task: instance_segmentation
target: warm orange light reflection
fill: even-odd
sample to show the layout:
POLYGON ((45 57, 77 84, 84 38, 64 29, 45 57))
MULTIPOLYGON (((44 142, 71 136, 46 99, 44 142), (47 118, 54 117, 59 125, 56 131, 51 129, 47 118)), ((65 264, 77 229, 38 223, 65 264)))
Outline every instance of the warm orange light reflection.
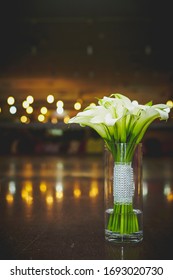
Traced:
POLYGON ((75 188, 77 189, 74 189, 73 193, 75 198, 77 198, 81 197, 81 190, 79 188, 75 188))
POLYGON ((63 197, 63 192, 56 192, 56 198, 58 199, 62 199, 63 197))
POLYGON ((58 122, 57 118, 55 117, 54 116, 51 120, 52 123, 55 124, 58 122))
POLYGON ((25 189, 26 188, 22 189, 21 193, 21 197, 24 199, 27 197, 28 193, 25 189))
POLYGON ((45 193, 47 189, 47 186, 45 182, 41 182, 40 185, 40 191, 43 193, 45 193))
POLYGON ((170 203, 171 202, 173 201, 173 193, 172 192, 167 195, 167 199, 170 203))
POLYGON ((14 200, 14 198, 12 194, 8 193, 6 196, 6 199, 7 203, 12 204, 14 200))
POLYGON ((80 185, 78 181, 76 181, 74 185, 74 187, 73 194, 75 198, 77 198, 81 197, 81 194, 80 185))
POLYGON ((32 187, 33 189, 32 185, 32 182, 28 181, 25 183, 25 188, 27 192, 32 192, 32 187))
POLYGON ((47 195, 46 198, 46 204, 50 206, 53 204, 54 200, 52 195, 47 195))
POLYGON ((96 197, 99 193, 98 185, 98 181, 96 180, 92 180, 91 185, 90 191, 89 192, 89 196, 92 198, 96 197))
POLYGON ((33 197, 30 195, 28 195, 26 199, 27 206, 28 205, 32 205, 33 201, 33 197))
POLYGON ((32 183, 31 181, 28 181, 24 182, 24 185, 21 191, 21 196, 24 201, 25 201, 28 206, 30 206, 33 202, 32 189, 33 191, 32 183))
POLYGON ((22 199, 28 204, 26 205, 31 205, 33 201, 33 198, 31 194, 25 189, 23 189, 21 193, 22 199))

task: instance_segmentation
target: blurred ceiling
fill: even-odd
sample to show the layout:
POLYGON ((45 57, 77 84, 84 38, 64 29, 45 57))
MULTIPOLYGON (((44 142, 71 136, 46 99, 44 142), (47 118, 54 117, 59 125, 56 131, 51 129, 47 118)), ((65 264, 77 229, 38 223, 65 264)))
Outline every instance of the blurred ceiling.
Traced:
MULTIPOLYGON (((0 51, 0 106, 5 108, 7 96, 13 95, 19 105, 28 95, 32 95, 37 103, 36 107, 38 108, 46 104, 46 98, 49 93, 54 94, 56 100, 64 100, 67 112, 71 117, 75 112, 73 106, 77 99, 82 100, 82 107, 93 101, 97 98, 115 92, 121 92, 133 99, 137 99, 141 102, 165 102, 169 99, 173 99, 173 56, 172 29, 173 23, 172 10, 167 1, 161 4, 157 1, 141 0, 109 0, 105 1, 93 0, 84 1, 80 0, 44 0, 26 1, 19 0, 13 1, 8 1, 1 2, 0 29, 1 38, 0 51)), ((24 113, 18 110, 18 117, 24 113)))

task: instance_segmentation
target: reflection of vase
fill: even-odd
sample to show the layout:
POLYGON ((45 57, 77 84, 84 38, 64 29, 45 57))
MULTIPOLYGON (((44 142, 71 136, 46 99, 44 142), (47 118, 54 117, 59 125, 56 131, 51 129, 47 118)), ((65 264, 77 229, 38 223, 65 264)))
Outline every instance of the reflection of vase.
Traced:
POLYGON ((105 181, 104 185, 105 203, 105 237, 107 241, 118 243, 125 243, 129 242, 136 243, 142 241, 143 237, 143 221, 142 202, 142 145, 138 144, 134 149, 127 143, 117 143, 113 145, 111 143, 111 153, 106 147, 105 152, 105 181))

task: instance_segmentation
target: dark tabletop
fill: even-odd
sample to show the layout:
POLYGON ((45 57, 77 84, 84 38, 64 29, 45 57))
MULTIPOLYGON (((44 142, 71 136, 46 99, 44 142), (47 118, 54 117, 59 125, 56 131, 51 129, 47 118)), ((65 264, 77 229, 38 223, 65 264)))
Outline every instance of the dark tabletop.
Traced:
POLYGON ((89 260, 112 259, 147 259, 173 259, 173 158, 143 158, 143 198, 144 220, 144 238, 141 243, 132 245, 128 244, 124 245, 119 245, 106 243, 104 237, 104 202, 103 191, 104 185, 103 160, 102 156, 90 156, 76 157, 71 156, 64 158, 56 156, 39 157, 33 156, 19 156, 11 157, 0 157, 0 259, 4 260, 15 259, 19 260, 26 259, 72 260, 83 259, 89 260))

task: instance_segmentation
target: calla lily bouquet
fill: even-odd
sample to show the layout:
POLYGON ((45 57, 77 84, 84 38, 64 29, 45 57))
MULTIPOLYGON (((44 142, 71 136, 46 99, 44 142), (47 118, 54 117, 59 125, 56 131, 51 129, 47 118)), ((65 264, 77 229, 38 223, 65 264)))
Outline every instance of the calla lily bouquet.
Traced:
MULTIPOLYGON (((85 108, 83 112, 79 112, 76 116, 70 119, 68 123, 78 123, 83 127, 88 126, 95 130, 105 142, 106 146, 111 153, 113 157, 115 164, 121 162, 121 165, 126 165, 131 163, 134 153, 137 144, 141 142, 147 129, 153 121, 157 119, 164 120, 168 119, 170 111, 170 107, 165 104, 159 104, 153 105, 151 101, 144 105, 139 104, 137 101, 132 101, 127 97, 121 94, 117 93, 98 100, 98 105, 91 105, 85 108), (126 151, 123 155, 118 148, 118 143, 126 143, 126 151)), ((135 215, 128 220, 127 213, 133 213, 132 198, 131 198, 126 201, 114 201, 114 210, 111 215, 107 227, 107 229, 113 232, 118 232, 121 234, 127 234, 138 231, 138 224, 135 215), (117 212, 119 214, 123 213, 122 217, 120 221, 116 221, 117 212)), ((118 175, 115 171, 113 175, 118 176, 118 175)), ((122 181, 124 176, 118 180, 122 181)), ((131 191, 133 197, 133 190, 132 192, 131 191)))
POLYGON ((124 160, 129 162, 133 154, 134 149, 133 148, 136 144, 140 143, 146 131, 149 126, 155 119, 160 118, 160 120, 167 120, 169 116, 170 107, 164 104, 152 105, 152 101, 144 105, 140 105, 137 101, 132 101, 127 97, 121 94, 113 94, 109 97, 104 97, 98 100, 98 106, 91 105, 84 109, 84 111, 79 113, 74 117, 69 120, 69 123, 77 123, 83 126, 88 126, 95 130, 104 140, 108 148, 112 153, 115 158, 115 161, 117 161, 117 155, 114 150, 114 144, 112 147, 111 143, 128 143, 129 149, 128 156, 124 160))

